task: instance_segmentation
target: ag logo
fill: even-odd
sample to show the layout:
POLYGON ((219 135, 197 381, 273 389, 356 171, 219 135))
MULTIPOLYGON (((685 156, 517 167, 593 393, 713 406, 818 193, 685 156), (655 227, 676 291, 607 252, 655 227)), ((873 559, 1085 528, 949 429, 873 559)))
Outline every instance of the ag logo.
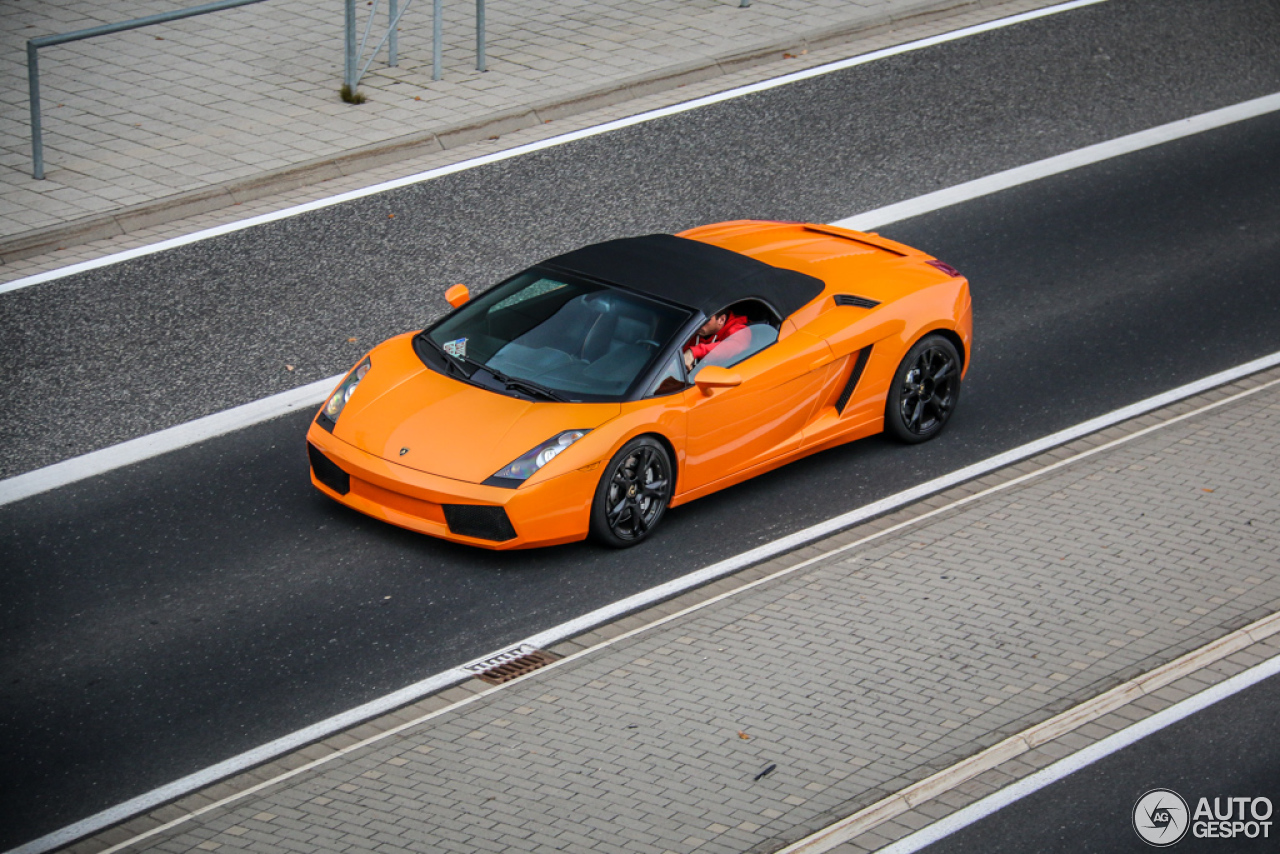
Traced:
POLYGON ((1190 822, 1187 805, 1181 796, 1169 789, 1158 788, 1149 791, 1142 795, 1134 805, 1132 816, 1133 827, 1143 841, 1155 847, 1166 847, 1175 844, 1186 835, 1190 822))

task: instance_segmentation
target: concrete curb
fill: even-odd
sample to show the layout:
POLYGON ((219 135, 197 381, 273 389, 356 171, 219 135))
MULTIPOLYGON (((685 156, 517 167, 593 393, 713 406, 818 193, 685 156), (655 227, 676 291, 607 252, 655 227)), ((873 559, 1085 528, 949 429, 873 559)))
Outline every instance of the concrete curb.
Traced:
POLYGON ((820 854, 875 828, 931 799, 950 791, 981 774, 1138 700, 1280 632, 1280 614, 1272 614, 1028 729, 886 798, 802 840, 780 850, 777 854, 820 854))
POLYGON ((944 18, 976 8, 1002 5, 996 0, 939 0, 920 4, 913 9, 835 25, 788 38, 738 49, 713 58, 669 67, 562 98, 492 113, 450 126, 414 133, 317 159, 119 209, 111 213, 98 214, 0 239, 0 265, 74 245, 128 234, 182 218, 203 214, 339 177, 345 177, 411 157, 448 150, 639 98, 774 63, 807 51, 813 51, 879 34, 905 24, 944 18))

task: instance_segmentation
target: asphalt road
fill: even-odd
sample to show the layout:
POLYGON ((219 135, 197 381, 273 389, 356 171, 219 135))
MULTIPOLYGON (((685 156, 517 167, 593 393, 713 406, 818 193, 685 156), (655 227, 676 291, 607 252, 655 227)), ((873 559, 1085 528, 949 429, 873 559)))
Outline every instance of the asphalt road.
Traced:
MULTIPOLYGON (((308 416, 287 417, 0 509, 0 745, 0 797, 6 805, 0 849, 29 839, 244 750, 639 590, 1108 410, 1280 348, 1280 295, 1273 284, 1280 229, 1280 119, 1269 116, 1059 176, 883 229, 956 265, 973 281, 978 338, 961 409, 942 441, 907 450, 877 438, 823 454, 668 514, 660 535, 640 549, 620 554, 577 545, 506 557, 452 546, 372 522, 329 502, 309 488, 301 440, 308 416)), ((970 39, 3 296, 3 472, 13 474, 343 370, 377 339, 420 324, 444 307, 438 292, 451 281, 489 282, 529 261, 591 240, 745 216, 830 220, 1114 136, 1280 89, 1280 9, 1269 3, 1114 2, 970 39)))
POLYGON ((455 281, 482 287, 542 258, 602 239, 746 217, 828 221, 1280 89, 1280 5, 1254 0, 1115 0, 915 52, 380 195, 5 295, 0 301, 0 407, 0 477, 6 477, 344 371, 373 343, 427 322, 447 308, 440 294, 455 281))
MULTIPOLYGON (((1019 854, 1032 851, 1042 854, 1079 854, 1083 852, 1143 852, 1152 850, 1132 828, 1130 815, 1135 803, 1150 789, 1172 789, 1185 800, 1194 818, 1200 798, 1207 798, 1211 810, 1216 801, 1221 815, 1226 815, 1226 797, 1268 798, 1273 806, 1280 804, 1280 763, 1275 750, 1275 733, 1280 724, 1280 677, 1272 677, 1141 740, 921 850, 925 854, 1019 854)), ((1195 826, 1171 848, 1181 854, 1240 854, 1275 851, 1280 845, 1280 816, 1272 815, 1270 828, 1253 827, 1254 839, 1237 834, 1229 838, 1196 837, 1195 826)), ((1266 808, 1260 805, 1257 814, 1266 815, 1266 808)))

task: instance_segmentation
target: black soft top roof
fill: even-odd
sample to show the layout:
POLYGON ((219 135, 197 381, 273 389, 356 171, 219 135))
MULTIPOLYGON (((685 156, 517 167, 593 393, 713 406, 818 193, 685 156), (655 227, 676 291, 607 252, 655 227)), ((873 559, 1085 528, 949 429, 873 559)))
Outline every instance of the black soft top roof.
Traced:
POLYGON ((654 234, 640 237, 617 239, 587 246, 549 259, 543 264, 697 309, 710 316, 736 302, 749 299, 762 300, 784 319, 819 295, 826 285, 819 279, 796 271, 779 268, 727 249, 668 234, 654 234))

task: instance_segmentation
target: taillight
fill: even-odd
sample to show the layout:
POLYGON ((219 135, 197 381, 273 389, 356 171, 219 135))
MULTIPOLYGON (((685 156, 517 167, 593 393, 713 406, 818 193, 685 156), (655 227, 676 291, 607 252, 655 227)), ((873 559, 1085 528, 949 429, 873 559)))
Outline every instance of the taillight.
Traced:
POLYGON ((925 262, 929 265, 937 269, 951 277, 958 277, 961 275, 957 269, 946 263, 936 259, 925 262))

